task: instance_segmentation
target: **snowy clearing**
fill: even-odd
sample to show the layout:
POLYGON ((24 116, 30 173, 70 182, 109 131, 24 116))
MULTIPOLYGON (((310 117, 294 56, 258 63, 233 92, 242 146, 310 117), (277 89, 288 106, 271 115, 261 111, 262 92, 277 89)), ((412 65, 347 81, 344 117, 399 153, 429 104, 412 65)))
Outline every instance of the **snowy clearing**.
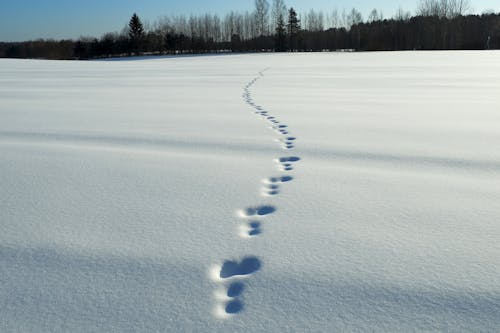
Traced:
POLYGON ((496 331, 500 326, 500 52, 395 52, 389 53, 268 54, 157 58, 139 60, 78 62, 68 61, 0 60, 0 332, 203 332, 496 331))

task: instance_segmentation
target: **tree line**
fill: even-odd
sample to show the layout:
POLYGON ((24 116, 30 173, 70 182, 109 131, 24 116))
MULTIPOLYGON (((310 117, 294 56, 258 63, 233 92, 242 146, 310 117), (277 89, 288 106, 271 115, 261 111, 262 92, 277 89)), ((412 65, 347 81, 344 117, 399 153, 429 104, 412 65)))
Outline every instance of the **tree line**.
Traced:
POLYGON ((222 17, 209 14, 201 15, 162 17, 152 24, 144 24, 137 14, 133 14, 127 26, 119 33, 106 33, 101 38, 83 37, 77 40, 41 40, 12 43, 0 43, 0 57, 18 58, 85 59, 146 54, 150 55, 231 52, 275 52, 356 50, 360 51, 419 50, 500 49, 500 13, 468 14, 470 7, 468 0, 420 0, 415 15, 400 9, 390 18, 385 18, 381 11, 373 9, 365 20, 356 8, 341 12, 334 10, 328 13, 313 10, 300 14, 293 8, 288 8, 283 0, 273 0, 271 5, 265 0, 255 0, 254 11, 241 13, 232 11, 222 17))

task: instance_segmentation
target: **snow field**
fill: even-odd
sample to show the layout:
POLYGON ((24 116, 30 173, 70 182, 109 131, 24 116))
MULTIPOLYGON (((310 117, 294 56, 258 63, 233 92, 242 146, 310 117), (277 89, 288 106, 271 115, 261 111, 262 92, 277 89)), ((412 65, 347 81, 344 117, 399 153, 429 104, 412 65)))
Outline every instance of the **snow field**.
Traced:
POLYGON ((165 58, 135 61, 68 62, 0 60, 0 188, 0 222, 0 330, 4 332, 194 332, 459 331, 494 332, 500 325, 499 203, 500 147, 500 65, 497 52, 394 52, 390 53, 241 55, 165 58))

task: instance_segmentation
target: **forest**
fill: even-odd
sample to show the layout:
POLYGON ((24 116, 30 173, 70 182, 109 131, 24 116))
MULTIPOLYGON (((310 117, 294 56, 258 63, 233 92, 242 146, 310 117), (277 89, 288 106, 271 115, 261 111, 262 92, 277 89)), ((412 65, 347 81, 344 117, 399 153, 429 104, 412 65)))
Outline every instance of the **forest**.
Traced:
POLYGON ((100 37, 81 37, 76 40, 39 40, 20 42, 0 42, 0 57, 6 58, 81 59, 89 59, 126 56, 242 52, 307 52, 330 51, 370 51, 500 49, 500 13, 489 12, 478 15, 470 13, 471 4, 466 0, 420 0, 415 14, 399 9, 391 18, 385 18, 381 10, 373 9, 366 18, 356 9, 328 12, 311 10, 305 13, 299 13, 293 8, 288 8, 283 0, 255 0, 255 10, 242 13, 231 11, 223 17, 216 15, 164 16, 152 23, 144 22, 135 12, 121 32, 106 33, 100 37))

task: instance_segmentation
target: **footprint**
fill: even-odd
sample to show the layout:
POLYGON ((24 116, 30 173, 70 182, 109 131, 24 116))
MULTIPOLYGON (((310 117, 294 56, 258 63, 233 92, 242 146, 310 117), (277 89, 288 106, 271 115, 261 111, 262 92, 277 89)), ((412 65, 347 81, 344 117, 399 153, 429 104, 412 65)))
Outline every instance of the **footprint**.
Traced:
MULTIPOLYGON (((287 125, 274 125, 272 128, 274 130, 282 132, 280 131, 286 131, 287 125)), ((276 124, 278 123, 280 122, 276 122, 276 124)))
POLYGON ((233 282, 229 287, 227 291, 227 296, 233 298, 241 296, 241 295, 243 292, 245 287, 243 283, 239 282, 233 282))
MULTIPOLYGON (((221 284, 220 292, 216 294, 217 304, 215 310, 215 315, 221 318, 229 318, 234 315, 243 311, 244 307, 242 300, 242 295, 245 289, 245 284, 238 280, 249 276, 260 270, 262 266, 262 262, 258 257, 252 256, 245 256, 240 261, 234 260, 225 260, 221 266, 213 266, 210 272, 213 279, 221 284)), ((244 225, 241 226, 241 237, 254 237, 262 234, 262 223, 255 218, 260 217, 264 217, 273 213, 278 209, 270 205, 259 205, 245 208, 238 213, 242 218, 249 218, 244 225)), ((270 112, 265 110, 263 106, 256 104, 252 96, 251 88, 259 78, 264 76, 264 72, 269 69, 267 68, 258 73, 258 75, 245 85, 243 92, 242 97, 247 104, 253 109, 254 113, 261 117, 269 122, 272 129, 284 135, 289 135, 288 126, 280 123, 270 112)), ((279 194, 282 184, 292 180, 292 176, 283 176, 279 177, 271 177, 264 180, 263 189, 263 194, 271 196, 279 194)), ((299 161, 299 157, 292 156, 277 159, 277 161, 284 170, 289 170, 293 169, 292 163, 299 161)), ((290 149, 294 148, 294 137, 288 137, 280 140, 284 149, 290 149)))
POLYGON ((301 158, 294 156, 290 156, 292 157, 283 157, 278 159, 277 162, 280 163, 280 169, 284 171, 290 171, 294 169, 293 167, 293 163, 301 160, 299 159, 301 158))
POLYGON ((228 314, 233 315, 238 313, 242 311, 243 309, 243 304, 240 300, 236 299, 228 302, 225 307, 225 312, 228 314))
POLYGON ((256 236, 262 233, 261 224, 261 223, 256 221, 254 222, 249 223, 249 226, 250 230, 248 231, 248 235, 252 237, 255 236, 256 236))
POLYGON ((264 180, 263 179, 264 185, 262 192, 263 196, 274 196, 279 194, 280 192, 280 186, 279 184, 288 182, 294 179, 290 176, 283 176, 281 177, 271 177, 264 180))
POLYGON ((265 184, 263 190, 262 189, 262 194, 265 196, 274 196, 279 194, 279 185, 275 184, 272 184, 268 183, 270 184, 265 184))
POLYGON ((263 233, 262 232, 261 223, 257 221, 252 221, 245 225, 242 225, 241 228, 240 236, 243 238, 251 238, 259 235, 263 233))
POLYGON ((284 176, 280 177, 271 177, 265 180, 264 181, 268 183, 274 184, 278 183, 282 183, 289 182, 293 180, 293 177, 289 176, 284 176))
POLYGON ((228 260, 224 262, 221 268, 219 276, 223 279, 228 279, 234 277, 244 277, 252 274, 260 270, 261 266, 261 262, 258 258, 253 256, 242 258, 241 262, 233 261, 228 260))
POLYGON ((214 314, 218 317, 222 319, 228 319, 233 315, 243 311, 244 305, 240 298, 245 288, 244 284, 240 282, 232 282, 229 286, 224 294, 215 293, 217 303, 214 314))
POLYGON ((293 162, 294 162, 300 161, 300 158, 295 156, 290 156, 292 157, 281 157, 279 160, 280 163, 293 162))
POLYGON ((262 205, 264 206, 250 207, 247 208, 242 211, 241 212, 242 217, 264 216, 274 213, 277 210, 274 206, 262 205))

